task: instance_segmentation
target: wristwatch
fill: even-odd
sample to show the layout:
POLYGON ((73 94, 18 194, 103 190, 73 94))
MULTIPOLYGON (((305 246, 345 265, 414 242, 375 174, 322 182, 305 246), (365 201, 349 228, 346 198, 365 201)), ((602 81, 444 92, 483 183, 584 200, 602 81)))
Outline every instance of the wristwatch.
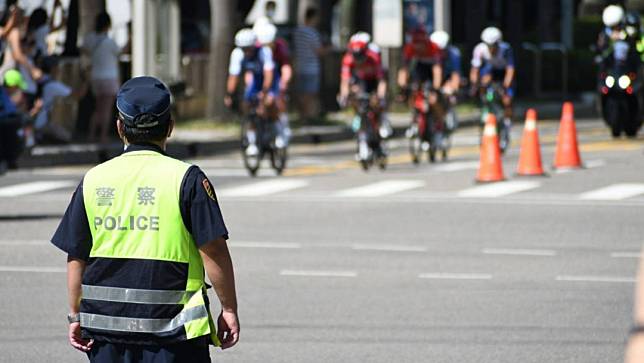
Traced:
POLYGON ((78 322, 80 322, 80 314, 76 313, 77 314, 69 314, 67 315, 67 319, 69 323, 70 324, 78 322))

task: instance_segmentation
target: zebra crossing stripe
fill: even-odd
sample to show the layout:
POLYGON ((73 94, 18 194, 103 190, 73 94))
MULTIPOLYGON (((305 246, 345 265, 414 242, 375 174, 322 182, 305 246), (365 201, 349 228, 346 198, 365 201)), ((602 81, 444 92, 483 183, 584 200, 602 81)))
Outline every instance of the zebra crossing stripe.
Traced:
POLYGON ((602 188, 594 190, 582 194, 578 197, 583 200, 621 200, 636 196, 644 193, 644 184, 630 183, 624 183, 620 184, 615 184, 602 188))
POLYGON ((280 179, 278 180, 272 180, 249 184, 238 187, 230 188, 221 190, 218 194, 224 197, 251 197, 264 196, 279 193, 308 186, 309 182, 304 180, 294 179, 280 179))
POLYGON ((26 195, 39 193, 48 191, 76 186, 79 181, 69 180, 65 180, 61 181, 42 181, 18 184, 0 188, 0 197, 13 197, 26 195))
POLYGON ((541 185, 539 182, 531 181, 511 181, 507 182, 501 182, 479 186, 458 192, 458 197, 485 198, 491 198, 505 196, 537 188, 541 185))
POLYGON ((337 192, 335 195, 339 197, 378 197, 393 194, 412 189, 423 187, 426 182, 415 180, 390 180, 369 184, 364 186, 348 189, 337 192))

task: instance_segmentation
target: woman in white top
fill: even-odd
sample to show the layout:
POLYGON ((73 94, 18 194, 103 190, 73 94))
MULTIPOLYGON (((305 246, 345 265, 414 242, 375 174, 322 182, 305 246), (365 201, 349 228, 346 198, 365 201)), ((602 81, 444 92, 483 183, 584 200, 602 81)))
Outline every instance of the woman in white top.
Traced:
POLYGON ((109 37, 108 32, 111 26, 111 20, 109 15, 105 12, 98 14, 96 20, 95 33, 89 34, 84 40, 82 48, 83 53, 89 57, 91 61, 90 82, 95 99, 95 107, 94 112, 90 121, 89 134, 90 140, 96 140, 96 137, 103 144, 108 143, 108 132, 111 128, 109 127, 116 96, 120 83, 119 77, 118 60, 121 50, 112 38, 109 37))
POLYGON ((6 44, 4 48, 2 64, 0 67, 0 76, 4 75, 6 71, 13 69, 19 69, 24 78, 28 86, 26 93, 35 94, 36 90, 35 80, 41 79, 42 73, 38 68, 34 66, 32 61, 25 51, 24 45, 22 41, 24 38, 24 32, 26 19, 21 8, 11 8, 10 11, 13 12, 14 22, 13 26, 6 36, 6 44))

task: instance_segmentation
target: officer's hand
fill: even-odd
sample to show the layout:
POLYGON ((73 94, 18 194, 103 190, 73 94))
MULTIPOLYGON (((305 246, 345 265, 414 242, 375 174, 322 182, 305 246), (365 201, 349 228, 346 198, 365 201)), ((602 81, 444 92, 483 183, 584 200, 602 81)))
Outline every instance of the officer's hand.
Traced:
POLYGON ((637 334, 630 337, 626 350, 625 357, 625 363, 638 363, 644 361, 644 334, 637 334))
POLYGON ((83 352, 87 352, 91 350, 94 340, 86 340, 81 338, 81 332, 80 323, 76 322, 69 325, 69 340, 71 345, 76 349, 83 352))
POLYGON ((237 314, 236 312, 222 310, 222 311, 218 318, 217 325, 217 334, 218 338, 221 343, 221 350, 229 348, 233 346, 238 342, 239 338, 239 333, 240 329, 237 314))

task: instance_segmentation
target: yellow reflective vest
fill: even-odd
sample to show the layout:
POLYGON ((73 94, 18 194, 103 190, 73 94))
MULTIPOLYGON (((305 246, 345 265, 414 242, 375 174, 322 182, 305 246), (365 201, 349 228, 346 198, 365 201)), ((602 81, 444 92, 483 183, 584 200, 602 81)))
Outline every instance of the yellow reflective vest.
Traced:
POLYGON ((83 276, 80 322, 84 335, 101 340, 139 344, 169 344, 208 335, 214 345, 219 345, 216 335, 215 326, 208 307, 203 265, 200 254, 182 219, 180 207, 180 194, 182 183, 190 165, 154 151, 143 150, 128 152, 93 168, 86 175, 83 182, 83 198, 92 236, 92 246, 87 266, 83 276))

